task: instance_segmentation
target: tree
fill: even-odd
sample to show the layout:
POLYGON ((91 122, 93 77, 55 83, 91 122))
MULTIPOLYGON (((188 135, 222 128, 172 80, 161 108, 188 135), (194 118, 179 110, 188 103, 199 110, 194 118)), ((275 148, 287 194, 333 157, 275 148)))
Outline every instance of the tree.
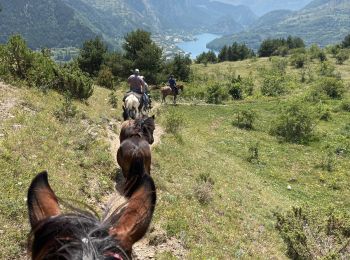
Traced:
POLYGON ((107 48, 106 44, 102 42, 102 40, 98 37, 94 38, 96 39, 89 40, 85 42, 84 43, 79 55, 78 59, 78 63, 81 70, 91 75, 89 76, 95 76, 97 75, 104 60, 104 56, 107 52, 107 48))
POLYGON ((28 48, 26 43, 24 39, 19 35, 13 35, 9 40, 6 46, 6 63, 8 67, 11 74, 24 80, 27 76, 28 71, 32 65, 34 57, 32 51, 28 48))
POLYGON ((139 50, 137 53, 138 58, 134 61, 134 66, 135 68, 139 68, 146 79, 148 83, 157 83, 158 75, 161 70, 161 69, 163 62, 162 53, 162 49, 158 47, 155 43, 153 43, 153 42, 149 44, 144 46, 143 49, 139 50))
POLYGON ((187 81, 189 78, 191 70, 190 66, 192 62, 189 56, 185 56, 180 54, 177 54, 174 58, 174 60, 169 64, 170 69, 170 73, 175 75, 176 78, 180 80, 187 81))
POLYGON ((152 44, 151 35, 151 33, 139 29, 137 30, 129 33, 124 37, 125 41, 123 45, 123 49, 125 50, 125 57, 133 62, 137 60, 138 56, 138 52, 140 52, 146 46, 152 44))
POLYGON ((218 58, 220 62, 227 61, 228 59, 228 47, 225 45, 221 50, 219 54, 218 53, 218 58))
POLYGON ((342 47, 345 48, 350 48, 350 34, 348 35, 347 35, 344 39, 342 43, 342 47))

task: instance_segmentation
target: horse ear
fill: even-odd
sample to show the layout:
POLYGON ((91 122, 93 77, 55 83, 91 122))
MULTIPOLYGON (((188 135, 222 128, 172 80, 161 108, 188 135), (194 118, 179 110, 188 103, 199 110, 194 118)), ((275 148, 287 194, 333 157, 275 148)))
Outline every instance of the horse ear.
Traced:
POLYGON ((133 191, 131 196, 126 206, 118 217, 118 219, 114 219, 112 226, 109 231, 109 234, 117 240, 119 245, 123 248, 128 255, 132 254, 131 253, 133 244, 142 238, 145 234, 151 222, 156 202, 156 189, 153 180, 149 175, 146 174, 142 177, 140 186, 133 191))
POLYGON ((152 115, 152 119, 155 119, 155 115, 152 115))
POLYGON ((52 216, 60 215, 60 208, 59 210, 58 200, 55 194, 51 188, 48 182, 48 175, 46 171, 38 174, 33 180, 30 186, 28 191, 27 202, 29 214, 29 218, 32 228, 36 225, 42 220, 52 216))

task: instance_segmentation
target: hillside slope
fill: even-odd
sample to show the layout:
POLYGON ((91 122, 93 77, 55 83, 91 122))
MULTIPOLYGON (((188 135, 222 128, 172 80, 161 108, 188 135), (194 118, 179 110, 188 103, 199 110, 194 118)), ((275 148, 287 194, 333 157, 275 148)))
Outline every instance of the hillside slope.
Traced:
POLYGON ((6 1, 1 4, 3 10, 0 14, 0 43, 6 42, 8 38, 11 34, 20 33, 26 40, 31 48, 52 47, 79 46, 83 40, 95 37, 98 32, 89 27, 81 18, 78 13, 71 8, 63 0, 50 0, 46 1, 40 0, 14 0, 12 1, 6 1))
POLYGON ((224 45, 230 44, 235 41, 247 43, 252 48, 257 49, 262 41, 267 38, 285 37, 289 35, 298 36, 304 39, 307 44, 317 43, 321 46, 324 46, 341 41, 349 32, 350 24, 350 2, 346 0, 340 0, 336 1, 330 0, 317 0, 312 2, 302 10, 288 14, 281 20, 281 16, 275 17, 276 13, 274 12, 267 14, 264 19, 268 21, 268 24, 264 23, 260 25, 259 21, 255 26, 251 26, 246 32, 223 37, 208 44, 209 48, 219 49, 224 45))

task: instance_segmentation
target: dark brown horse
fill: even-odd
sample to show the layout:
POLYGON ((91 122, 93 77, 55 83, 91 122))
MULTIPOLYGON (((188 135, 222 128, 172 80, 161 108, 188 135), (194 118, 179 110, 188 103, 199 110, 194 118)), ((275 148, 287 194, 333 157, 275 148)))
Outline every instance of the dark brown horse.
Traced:
MULTIPOLYGON (((150 117, 146 117, 141 119, 134 120, 130 120, 123 123, 122 128, 120 135, 120 140, 121 144, 117 152, 117 161, 120 166, 122 170, 123 175, 127 182, 131 183, 135 176, 135 174, 139 174, 142 171, 139 169, 143 169, 142 174, 150 174, 151 166, 151 150, 150 146, 154 141, 153 134, 155 127, 154 120, 154 116, 150 117)), ((125 193, 130 188, 126 184, 124 191, 125 193)))
MULTIPOLYGON (((174 97, 173 102, 175 105, 176 103, 177 96, 178 94, 173 91, 170 86, 165 86, 161 88, 162 103, 166 103, 166 99, 165 98, 170 95, 174 97)), ((181 90, 183 93, 184 87, 183 85, 182 85, 177 85, 178 90, 181 90)))
POLYGON ((146 232, 150 224, 153 214, 156 202, 156 191, 154 183, 151 177, 146 174, 137 174, 129 188, 129 192, 126 197, 129 199, 127 204, 113 212, 109 217, 101 221, 92 213, 74 209, 72 213, 62 213, 59 205, 59 201, 48 182, 47 172, 43 172, 35 177, 30 186, 28 193, 28 202, 29 218, 32 229, 29 239, 28 251, 33 260, 56 259, 101 259, 118 260, 131 259, 131 253, 133 244, 142 238, 146 232))

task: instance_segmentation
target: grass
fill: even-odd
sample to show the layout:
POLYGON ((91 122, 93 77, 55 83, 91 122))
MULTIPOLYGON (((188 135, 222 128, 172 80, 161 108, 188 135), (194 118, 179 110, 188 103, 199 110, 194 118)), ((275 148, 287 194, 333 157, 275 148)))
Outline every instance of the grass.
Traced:
POLYGON ((105 99, 110 92, 100 88, 96 88, 94 97, 89 100, 89 104, 74 102, 78 109, 78 115, 66 122, 59 122, 53 113, 62 106, 63 100, 62 96, 54 92, 43 93, 34 89, 21 88, 17 93, 18 105, 10 111, 15 117, 6 120, 2 126, 6 138, 0 139, 0 175, 3 180, 0 184, 0 189, 2 196, 0 203, 0 212, 1 240, 0 259, 12 259, 24 250, 26 238, 29 228, 27 221, 26 194, 31 180, 38 172, 47 169, 49 173, 50 182, 59 197, 70 200, 72 199, 80 201, 85 204, 95 205, 98 211, 97 203, 101 201, 102 196, 114 188, 110 178, 115 167, 114 162, 109 152, 109 145, 106 140, 105 125, 105 118, 115 117, 117 112, 112 110, 105 99), (20 125, 16 131, 12 130, 14 125, 20 125))
MULTIPOLYGON (((227 62, 214 65, 193 65, 194 81, 186 86, 185 91, 205 89, 210 82, 223 81, 235 73, 245 77, 252 74, 255 85, 254 95, 240 101, 226 101, 226 106, 202 105, 201 101, 175 106, 162 106, 157 114, 157 122, 166 128, 170 122, 169 115, 176 115, 181 125, 175 132, 169 131, 162 137, 162 141, 153 151, 153 165, 152 172, 158 191, 158 202, 153 222, 163 228, 169 236, 177 237, 185 245, 188 259, 227 259, 246 258, 263 259, 270 258, 285 259, 287 248, 276 228, 275 212, 286 212, 294 206, 305 206, 319 212, 319 217, 323 218, 323 213, 333 208, 344 212, 350 208, 349 170, 350 126, 350 113, 341 109, 342 100, 326 100, 320 105, 328 108, 331 116, 328 121, 318 120, 315 129, 316 136, 307 146, 283 142, 270 134, 270 129, 282 108, 297 99, 302 99, 314 82, 294 83, 288 94, 277 97, 263 97, 259 92, 261 81, 257 68, 270 65, 268 58, 231 63, 227 62), (254 129, 248 131, 231 125, 237 119, 237 111, 255 111, 254 129), (259 159, 248 161, 251 147, 257 147, 259 159)), ((121 113, 121 101, 116 110, 108 103, 110 91, 96 87, 94 94, 87 103, 73 102, 78 111, 76 116, 64 122, 58 121, 54 114, 63 104, 63 97, 55 92, 42 93, 36 90, 23 88, 17 90, 18 105, 11 111, 14 117, 5 121, 0 130, 6 134, 0 141, 0 173, 3 180, 0 184, 0 230, 0 259, 17 257, 23 253, 27 234, 29 230, 25 201, 27 189, 32 178, 41 170, 48 169, 52 185, 60 197, 78 200, 98 208, 103 196, 114 189, 110 178, 114 170, 113 159, 108 147, 106 125, 111 118, 119 118, 121 113), (13 130, 13 125, 21 125, 17 131, 13 130)), ((344 65, 335 67, 340 72, 348 89, 343 100, 349 101, 350 64, 348 60, 344 65)), ((287 75, 296 81, 299 77, 299 71, 288 65, 287 75)), ((156 255, 158 259, 177 259, 169 252, 156 255)), ((118 101, 122 100, 122 88, 117 91, 118 101)), ((307 103, 316 112, 319 104, 307 103)), ((318 64, 315 60, 310 66, 315 70, 318 64)))

